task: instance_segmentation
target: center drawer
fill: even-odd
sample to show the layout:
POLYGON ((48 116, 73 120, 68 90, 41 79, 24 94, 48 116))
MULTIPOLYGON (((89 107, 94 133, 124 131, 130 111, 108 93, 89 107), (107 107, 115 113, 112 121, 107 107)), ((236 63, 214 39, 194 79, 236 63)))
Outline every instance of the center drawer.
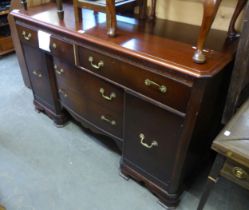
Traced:
POLYGON ((112 80, 117 83, 121 84, 129 88, 147 96, 182 112, 186 112, 186 109, 190 95, 191 88, 187 85, 172 79, 165 76, 160 75, 120 61, 114 58, 107 56, 86 48, 82 47, 77 47, 77 66, 80 68, 86 69, 112 80))
POLYGON ((58 59, 54 57, 54 68, 57 82, 57 86, 59 93, 61 102, 64 107, 74 112, 86 120, 90 122, 103 131, 111 134, 117 137, 122 138, 123 117, 123 90, 88 73, 71 66, 62 62, 58 59))
POLYGON ((88 73, 71 66, 61 61, 60 59, 54 58, 54 68, 58 84, 64 84, 80 94, 85 96, 89 98, 102 106, 104 106, 108 109, 113 110, 117 112, 123 112, 123 91, 122 89, 92 75, 88 73))

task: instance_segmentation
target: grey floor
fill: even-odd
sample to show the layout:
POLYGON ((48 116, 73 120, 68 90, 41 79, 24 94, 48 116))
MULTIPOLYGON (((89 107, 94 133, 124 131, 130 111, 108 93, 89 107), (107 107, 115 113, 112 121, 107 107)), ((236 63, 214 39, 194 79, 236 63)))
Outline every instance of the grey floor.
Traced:
MULTIPOLYGON (((161 206, 157 204, 157 198, 145 188, 132 180, 126 181, 119 176, 119 165, 120 155, 113 148, 111 141, 101 136, 97 136, 71 122, 63 128, 56 128, 50 119, 44 115, 36 113, 32 104, 32 94, 30 90, 24 87, 21 76, 16 56, 12 54, 1 58, 0 63, 0 202, 9 210, 128 210, 163 210, 161 206)), ((249 193, 222 178, 212 193, 205 209, 218 210, 249 210, 249 193)), ((177 210, 195 210, 201 193, 204 188, 205 178, 208 173, 203 172, 196 180, 192 187, 183 194, 181 203, 177 210)))

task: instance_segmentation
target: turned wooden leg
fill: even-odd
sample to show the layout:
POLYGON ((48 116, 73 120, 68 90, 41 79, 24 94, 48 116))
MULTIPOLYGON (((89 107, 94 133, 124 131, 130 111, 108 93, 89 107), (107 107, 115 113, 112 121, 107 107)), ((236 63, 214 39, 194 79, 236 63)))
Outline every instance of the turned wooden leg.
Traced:
POLYGON ((56 0, 57 8, 57 13, 60 20, 63 20, 64 18, 64 12, 62 2, 62 0, 56 0))
POLYGON ((157 0, 152 0, 151 9, 149 17, 151 19, 155 19, 156 15, 156 8, 157 0))
POLYGON ((247 0, 238 0, 238 2, 235 10, 230 23, 228 32, 228 36, 231 38, 233 38, 239 36, 239 35, 236 30, 235 27, 235 25, 236 21, 242 10, 245 6, 247 2, 247 0))
POLYGON ((204 44, 205 46, 206 39, 211 27, 217 13, 221 0, 204 0, 203 4, 204 8, 203 18, 201 27, 197 43, 197 48, 194 54, 193 58, 194 62, 199 63, 204 63, 206 60, 205 56, 203 52, 204 44))
POLYGON ((108 36, 114 37, 116 34, 117 25, 116 16, 115 4, 115 0, 106 0, 106 13, 107 23, 107 27, 108 33, 107 31, 108 36))
POLYGON ((73 3, 74 13, 76 26, 78 27, 80 22, 82 21, 82 9, 78 7, 78 0, 73 0, 73 3))
POLYGON ((21 4, 22 4, 25 10, 27 10, 27 0, 21 0, 21 4))
POLYGON ((147 15, 147 0, 138 0, 139 12, 139 18, 142 19, 146 19, 147 15))
POLYGON ((220 172, 224 164, 226 158, 223 156, 218 154, 213 165, 209 175, 208 178, 206 186, 199 203, 197 210, 202 210, 209 196, 210 192, 213 188, 214 186, 217 182, 219 178, 220 174, 220 172))

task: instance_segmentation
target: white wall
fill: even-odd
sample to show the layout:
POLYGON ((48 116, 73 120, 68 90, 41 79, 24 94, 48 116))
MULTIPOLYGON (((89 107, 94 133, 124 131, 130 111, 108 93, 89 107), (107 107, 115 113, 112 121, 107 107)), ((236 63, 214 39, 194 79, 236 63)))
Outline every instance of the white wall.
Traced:
MULTIPOLYGON (((202 0, 158 0, 157 9, 157 15, 159 18, 163 18, 176 21, 188 23, 198 25, 202 24, 201 23, 203 11, 202 0)), ((213 25, 213 29, 214 28, 222 30, 227 30, 233 13, 236 5, 237 4, 237 0, 223 0, 219 9, 217 16, 213 25)), ((241 21, 237 21, 239 26, 241 21)))

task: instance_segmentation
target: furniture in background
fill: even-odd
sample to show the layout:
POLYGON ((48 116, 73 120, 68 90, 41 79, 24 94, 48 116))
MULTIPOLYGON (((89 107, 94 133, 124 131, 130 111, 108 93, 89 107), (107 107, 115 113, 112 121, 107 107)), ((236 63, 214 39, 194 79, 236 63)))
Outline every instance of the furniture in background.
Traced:
POLYGON ((9 13, 10 9, 10 0, 5 0, 0 2, 0 56, 11 52, 15 50, 14 49, 10 33, 10 30, 8 21, 7 17, 9 13))
POLYGON ((212 52, 207 54, 209 61, 201 66, 192 62, 193 46, 200 27, 191 25, 164 20, 155 20, 151 25, 151 21, 130 19, 127 23, 125 17, 119 23, 119 36, 115 38, 109 38, 105 32, 106 28, 101 15, 96 19, 93 14, 88 13, 88 18, 83 20, 81 33, 76 26, 74 19, 73 11, 73 5, 69 3, 64 3, 65 15, 63 22, 56 16, 56 4, 51 3, 32 8, 28 12, 21 10, 13 10, 11 14, 16 28, 23 52, 34 97, 34 103, 36 110, 41 111, 53 119, 56 125, 63 126, 69 115, 93 131, 111 137, 116 143, 122 152, 120 168, 122 175, 143 182, 159 199, 162 204, 171 207, 177 206, 181 194, 188 179, 202 162, 209 150, 212 138, 217 134, 220 123, 229 79, 236 49, 236 41, 228 41, 226 32, 212 30, 207 43, 212 52), (179 37, 179 31, 185 31, 183 35, 179 37))
POLYGON ((226 101, 225 112, 224 110, 223 119, 223 123, 226 124, 231 118, 234 114, 236 110, 249 96, 249 55, 248 57, 249 42, 249 3, 246 7, 245 11, 245 15, 243 23, 243 28, 241 34, 240 40, 237 53, 235 62, 231 79, 228 94, 226 101))
POLYGON ((116 11, 117 10, 122 7, 126 6, 127 4, 131 5, 135 5, 136 0, 98 0, 94 1, 84 0, 73 0, 74 10, 74 12, 76 24, 78 24, 83 21, 82 20, 82 8, 85 8, 93 10, 96 12, 101 12, 106 13, 106 20, 107 34, 112 37, 116 35, 117 28, 116 11))
MULTIPOLYGON (((74 0, 74 11, 75 15, 76 23, 80 22, 82 18, 81 8, 89 8, 97 11, 106 12, 107 16, 107 32, 109 36, 115 36, 117 27, 116 26, 116 15, 115 6, 122 5, 127 3, 137 1, 135 0, 99 0, 95 1, 89 0, 74 0)), ((216 16, 221 0, 203 0, 203 6, 204 8, 202 22, 199 34, 196 45, 196 49, 193 58, 193 62, 201 64, 206 62, 206 57, 204 52, 204 48, 206 41, 212 25, 216 16)), ((248 0, 238 0, 238 2, 229 27, 228 33, 228 37, 232 39, 237 37, 239 35, 235 29, 235 24, 238 17, 245 5, 248 0)), ((137 0, 139 3, 139 7, 140 17, 145 18, 147 15, 147 0, 137 0)), ((156 15, 156 4, 157 0, 151 0, 151 10, 149 15, 150 19, 154 19, 156 15)), ((62 4, 62 0, 57 0, 58 15, 63 11, 62 4)), ((61 18, 64 16, 59 16, 61 18)))
POLYGON ((214 141, 212 145, 212 149, 218 153, 209 175, 207 185, 201 198, 198 208, 198 210, 202 210, 207 200, 211 190, 217 182, 220 176, 224 177, 233 182, 239 185, 244 188, 249 190, 249 100, 247 100, 244 105, 240 108, 238 112, 224 128, 214 141))

